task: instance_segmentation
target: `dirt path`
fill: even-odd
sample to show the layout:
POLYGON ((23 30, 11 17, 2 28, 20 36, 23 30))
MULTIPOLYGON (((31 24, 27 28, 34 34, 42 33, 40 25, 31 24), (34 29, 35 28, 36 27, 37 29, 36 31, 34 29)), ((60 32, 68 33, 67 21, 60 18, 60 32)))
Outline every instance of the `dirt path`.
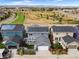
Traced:
POLYGON ((10 17, 0 22, 0 24, 7 24, 15 20, 15 14, 12 14, 10 17))

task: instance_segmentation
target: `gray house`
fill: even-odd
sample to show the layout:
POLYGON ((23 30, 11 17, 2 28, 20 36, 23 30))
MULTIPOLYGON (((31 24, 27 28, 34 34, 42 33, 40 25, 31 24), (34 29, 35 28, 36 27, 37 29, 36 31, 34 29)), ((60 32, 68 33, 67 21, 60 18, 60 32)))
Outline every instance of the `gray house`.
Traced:
POLYGON ((36 26, 34 27, 33 25, 32 27, 28 27, 28 36, 27 43, 29 44, 33 44, 39 47, 37 48, 40 50, 48 49, 46 50, 48 50, 49 45, 50 47, 50 42, 48 38, 49 30, 49 28, 45 26, 36 26))

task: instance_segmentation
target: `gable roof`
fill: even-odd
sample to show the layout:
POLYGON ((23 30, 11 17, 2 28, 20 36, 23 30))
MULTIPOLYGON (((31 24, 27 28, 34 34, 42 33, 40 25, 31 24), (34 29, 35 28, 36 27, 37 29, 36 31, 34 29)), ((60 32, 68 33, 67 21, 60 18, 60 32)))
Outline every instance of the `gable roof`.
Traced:
POLYGON ((39 46, 50 46, 51 44, 48 37, 44 35, 40 35, 39 37, 36 37, 37 41, 36 39, 36 44, 39 46))
POLYGON ((77 29, 79 30, 79 25, 77 25, 77 29))
POLYGON ((20 31, 24 30, 24 26, 21 24, 2 24, 1 26, 1 30, 11 30, 16 31, 20 31))
POLYGON ((28 27, 28 32, 48 32, 49 31, 48 27, 41 27, 37 26, 39 27, 28 27))
POLYGON ((68 44, 72 43, 73 42, 78 42, 78 40, 77 40, 72 37, 68 35, 67 35, 63 37, 62 37, 64 41, 68 44))
POLYGON ((52 26, 53 32, 74 32, 74 27, 72 26, 52 26))

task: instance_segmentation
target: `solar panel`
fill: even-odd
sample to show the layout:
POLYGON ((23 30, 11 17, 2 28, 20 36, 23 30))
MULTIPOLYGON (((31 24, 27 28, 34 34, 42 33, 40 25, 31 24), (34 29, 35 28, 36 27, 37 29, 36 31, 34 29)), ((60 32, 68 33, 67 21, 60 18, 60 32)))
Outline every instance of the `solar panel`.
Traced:
POLYGON ((28 32, 48 32, 48 27, 29 27, 28 30, 28 32))
POLYGON ((74 27, 70 26, 53 26, 52 29, 53 27, 53 32, 74 32, 74 27))
POLYGON ((24 30, 24 25, 20 24, 5 24, 1 25, 1 30, 16 30, 20 31, 24 30))
POLYGON ((1 30, 12 30, 17 26, 15 25, 3 25, 1 28, 1 30))

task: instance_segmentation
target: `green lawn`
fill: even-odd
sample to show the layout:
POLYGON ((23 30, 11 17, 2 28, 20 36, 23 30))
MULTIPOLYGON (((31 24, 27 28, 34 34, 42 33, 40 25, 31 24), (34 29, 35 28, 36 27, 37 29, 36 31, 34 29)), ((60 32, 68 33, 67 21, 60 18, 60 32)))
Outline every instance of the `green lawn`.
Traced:
POLYGON ((25 19, 25 17, 21 12, 17 12, 17 16, 16 17, 18 18, 9 24, 23 24, 25 19))

